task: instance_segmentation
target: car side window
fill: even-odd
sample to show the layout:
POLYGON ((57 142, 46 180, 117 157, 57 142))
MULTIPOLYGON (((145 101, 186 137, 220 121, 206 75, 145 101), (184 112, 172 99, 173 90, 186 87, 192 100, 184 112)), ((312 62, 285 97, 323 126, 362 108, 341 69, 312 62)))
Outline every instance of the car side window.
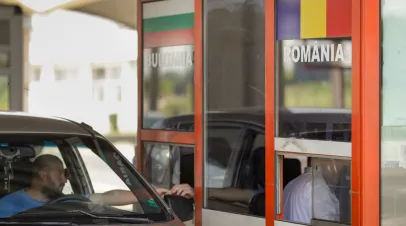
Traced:
POLYGON ((260 189, 264 189, 265 163, 265 135, 257 131, 250 130, 248 137, 248 142, 245 147, 246 147, 241 156, 241 166, 240 168, 241 172, 237 180, 238 185, 245 189, 252 189, 256 190, 260 189))
MULTIPOLYGON (((128 190, 129 188, 119 176, 108 166, 106 162, 102 160, 99 156, 86 146, 81 144, 75 144, 74 146, 76 150, 78 150, 77 154, 81 157, 88 173, 89 177, 95 193, 102 193, 113 190, 128 190)), ((127 205, 125 206, 116 207, 125 210, 131 211, 134 205, 127 205)))
POLYGON ((232 181, 232 177, 236 170, 236 159, 238 148, 242 133, 242 128, 237 127, 210 126, 207 134, 208 138, 205 150, 206 157, 205 166, 205 182, 207 188, 211 188, 230 187, 233 185, 232 181))

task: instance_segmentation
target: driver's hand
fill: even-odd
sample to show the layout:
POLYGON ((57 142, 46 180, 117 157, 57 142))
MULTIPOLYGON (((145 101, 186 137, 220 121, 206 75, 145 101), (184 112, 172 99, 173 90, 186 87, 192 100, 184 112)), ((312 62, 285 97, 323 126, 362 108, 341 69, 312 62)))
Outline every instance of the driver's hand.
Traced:
POLYGON ((164 188, 159 188, 155 187, 155 189, 160 196, 163 197, 165 195, 173 193, 169 190, 164 188))
POLYGON ((180 185, 175 185, 171 190, 172 193, 178 195, 188 198, 194 198, 195 194, 194 195, 194 190, 190 185, 186 184, 178 184, 180 185))

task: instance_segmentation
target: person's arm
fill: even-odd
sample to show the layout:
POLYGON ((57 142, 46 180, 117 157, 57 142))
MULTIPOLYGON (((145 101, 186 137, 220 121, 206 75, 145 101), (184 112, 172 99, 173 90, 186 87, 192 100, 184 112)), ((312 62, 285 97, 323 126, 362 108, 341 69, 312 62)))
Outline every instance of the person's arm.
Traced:
MULTIPOLYGON (((229 188, 208 188, 208 194, 209 198, 227 201, 234 202, 240 202, 249 204, 251 199, 256 193, 257 195, 257 191, 247 189, 229 188)), ((189 198, 194 198, 194 190, 190 185, 186 184, 181 184, 173 187, 171 190, 172 193, 178 195, 183 196, 189 198)))
MULTIPOLYGON (((97 193, 90 195, 89 199, 94 203, 103 204, 114 206, 128 205, 131 204, 138 202, 137 198, 136 197, 133 193, 133 192, 125 190, 112 190, 104 193, 97 193)), ((169 193, 169 190, 161 188, 155 188, 159 195, 163 196, 165 194, 169 193)))
POLYGON ((127 205, 132 204, 138 201, 134 194, 130 191, 122 190, 112 190, 104 193, 97 193, 90 195, 89 199, 94 203, 103 204, 114 206, 127 205))
POLYGON ((208 188, 208 194, 209 198, 227 201, 232 202, 240 202, 244 203, 249 204, 254 195, 257 194, 256 191, 248 189, 243 189, 233 188, 229 187, 231 188, 208 188))

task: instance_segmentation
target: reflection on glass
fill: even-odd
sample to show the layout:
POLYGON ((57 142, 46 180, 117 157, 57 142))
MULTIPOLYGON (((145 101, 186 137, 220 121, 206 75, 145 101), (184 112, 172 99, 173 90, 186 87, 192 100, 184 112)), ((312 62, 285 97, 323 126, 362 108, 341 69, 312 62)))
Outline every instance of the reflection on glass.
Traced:
POLYGON ((155 121, 166 118, 179 115, 193 113, 193 107, 193 46, 164 47, 148 49, 144 49, 143 94, 143 107, 144 111, 143 120, 143 127, 158 129, 153 127, 155 121))
POLYGON ((404 40, 406 39, 406 31, 398 28, 404 27, 406 20, 406 1, 401 1, 387 0, 382 2, 381 10, 382 52, 382 91, 381 104, 382 108, 381 133, 381 226, 387 226, 404 225, 406 217, 406 116, 406 107, 398 101, 406 94, 404 86, 406 79, 405 75, 406 71, 405 65, 406 53, 406 48, 404 40))
POLYGON ((276 79, 278 86, 276 90, 276 103, 279 108, 279 128, 276 132, 278 137, 297 137, 309 139, 341 141, 350 142, 351 108, 351 77, 352 47, 350 38, 330 38, 326 39, 284 40, 277 40, 277 68, 276 79))
POLYGON ((193 113, 193 85, 194 63, 193 29, 194 23, 194 10, 193 1, 187 0, 182 0, 178 1, 160 1, 143 4, 143 72, 142 76, 143 80, 143 128, 152 129, 165 129, 154 126, 157 121, 174 116, 193 113), (183 4, 180 8, 175 4, 183 4), (156 10, 158 7, 165 10, 156 10))
POLYGON ((9 93, 8 76, 6 75, 0 75, 0 110, 9 110, 9 93))
POLYGON ((8 68, 10 65, 9 59, 9 55, 8 53, 4 53, 0 52, 0 69, 8 68))
POLYGON ((206 168, 205 181, 205 188, 220 188, 233 186, 231 180, 227 180, 227 170, 237 170, 230 160, 231 160, 236 153, 236 147, 238 143, 238 139, 241 134, 241 128, 213 127, 209 127, 210 130, 207 138, 206 159, 205 170, 206 168))
POLYGON ((351 224, 351 217, 350 186, 350 178, 351 174, 350 167, 351 163, 348 161, 333 159, 312 158, 311 164, 312 168, 313 200, 313 219, 318 220, 324 220, 338 222, 346 224, 351 224))
POLYGON ((144 143, 144 154, 143 167, 144 175, 149 181, 151 183, 155 186, 164 188, 171 189, 172 185, 171 179, 173 178, 173 173, 172 175, 173 169, 171 163, 172 146, 167 144, 161 144, 157 143, 152 144, 144 143))
POLYGON ((171 189, 174 185, 183 184, 187 184, 193 188, 194 186, 194 148, 192 147, 172 145, 171 144, 153 143, 144 143, 143 162, 143 173, 147 180, 155 186, 157 187, 171 189))
MULTIPOLYGON (((189 188, 191 190, 190 195, 185 197, 194 198, 194 148, 190 146, 183 146, 172 144, 149 142, 144 142, 143 147, 143 151, 142 172, 145 178, 157 189, 172 189, 177 185, 181 185, 178 187, 183 187, 182 191, 184 196, 189 188)), ((186 225, 195 225, 193 220, 186 223, 186 225)))
POLYGON ((0 45, 6 45, 10 44, 10 21, 8 20, 0 20, 0 45))
POLYGON ((264 0, 254 1, 248 0, 236 1, 232 0, 214 1, 204 0, 204 19, 206 26, 204 36, 205 44, 204 60, 205 64, 204 85, 205 100, 204 107, 206 118, 204 128, 206 134, 205 138, 204 183, 204 207, 219 211, 252 215, 264 217, 264 205, 265 145, 264 139, 256 138, 264 135, 262 131, 251 131, 248 137, 242 137, 242 128, 255 121, 260 125, 264 126, 265 85, 265 67, 264 60, 265 38, 264 0), (248 142, 246 150, 241 147, 244 141, 248 142), (259 194, 253 198, 252 194, 259 194))
POLYGON ((313 221, 328 221, 337 222, 350 225, 351 221, 350 182, 351 175, 350 166, 351 164, 349 160, 343 160, 328 158, 317 158, 290 154, 283 157, 283 181, 279 181, 284 184, 283 198, 284 220, 292 222, 296 222, 305 224, 309 224, 313 221))

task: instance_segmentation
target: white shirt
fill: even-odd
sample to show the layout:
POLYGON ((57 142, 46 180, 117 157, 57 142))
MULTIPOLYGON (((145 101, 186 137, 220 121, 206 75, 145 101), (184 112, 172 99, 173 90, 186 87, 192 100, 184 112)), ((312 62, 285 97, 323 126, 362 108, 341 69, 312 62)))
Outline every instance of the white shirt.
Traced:
POLYGON ((332 192, 320 172, 316 171, 313 176, 314 190, 315 197, 312 201, 312 167, 305 168, 305 173, 288 183, 284 190, 284 219, 287 221, 304 223, 309 224, 311 223, 312 215, 312 202, 313 204, 314 218, 323 220, 338 221, 339 219, 339 202, 336 196, 332 192))

